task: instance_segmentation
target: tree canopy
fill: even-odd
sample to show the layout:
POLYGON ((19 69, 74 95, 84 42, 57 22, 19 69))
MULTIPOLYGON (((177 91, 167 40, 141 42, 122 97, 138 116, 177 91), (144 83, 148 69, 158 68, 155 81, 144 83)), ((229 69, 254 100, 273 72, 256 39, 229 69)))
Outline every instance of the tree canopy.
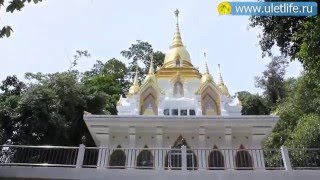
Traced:
MULTIPOLYGON (((292 60, 299 60, 302 64, 304 68, 303 74, 299 77, 295 79, 283 79, 282 73, 284 69, 279 68, 273 73, 268 72, 263 77, 275 77, 280 81, 275 81, 274 86, 269 87, 264 85, 267 80, 258 78, 258 86, 265 90, 264 93, 267 99, 272 100, 270 105, 274 113, 281 117, 275 128, 265 143, 265 147, 270 148, 277 148, 283 145, 291 147, 320 147, 320 142, 313 140, 318 137, 319 133, 312 129, 317 127, 320 114, 320 61, 320 16, 310 17, 281 17, 273 16, 267 17, 255 16, 250 18, 250 22, 251 27, 258 27, 262 29, 260 41, 260 45, 262 52, 262 56, 274 56, 273 48, 278 47, 283 57, 288 57, 292 60), (274 88, 278 89, 279 93, 273 90, 274 88)), ((278 67, 283 63, 279 60, 274 67, 278 67)), ((272 2, 276 0, 264 0, 268 2, 272 2)))
MULTIPOLYGON (((0 143, 39 145, 58 145, 77 146, 83 142, 89 146, 95 146, 83 119, 83 113, 86 111, 95 114, 117 114, 116 104, 120 96, 126 95, 130 86, 132 81, 131 76, 135 70, 128 67, 120 60, 113 58, 106 61, 97 60, 91 69, 84 72, 80 72, 76 69, 79 59, 92 56, 87 50, 77 50, 67 71, 45 74, 40 72, 36 73, 25 73, 25 77, 26 81, 21 81, 15 76, 9 76, 0 83, 0 143)), ((142 46, 137 47, 133 53, 132 57, 135 56, 135 52, 149 53, 153 55, 157 65, 161 65, 164 57, 162 52, 153 53, 152 46, 146 42, 142 43, 149 49, 147 50, 142 46)), ((147 53, 141 58, 146 58, 150 59, 147 53)), ((140 69, 146 70, 146 67, 140 69)), ((132 60, 131 64, 135 64, 132 60)), ((148 63, 148 60, 143 61, 148 63)))
POLYGON ((126 50, 121 51, 121 55, 126 58, 129 62, 129 71, 132 71, 131 75, 132 79, 134 77, 134 73, 138 67, 138 75, 140 83, 143 80, 145 76, 148 72, 149 66, 150 68, 151 56, 153 59, 154 69, 158 69, 156 68, 162 66, 165 55, 165 54, 160 51, 154 51, 152 47, 152 45, 147 42, 139 40, 137 40, 135 44, 133 44, 126 50), (139 61, 143 63, 146 67, 139 67, 138 64, 139 61))

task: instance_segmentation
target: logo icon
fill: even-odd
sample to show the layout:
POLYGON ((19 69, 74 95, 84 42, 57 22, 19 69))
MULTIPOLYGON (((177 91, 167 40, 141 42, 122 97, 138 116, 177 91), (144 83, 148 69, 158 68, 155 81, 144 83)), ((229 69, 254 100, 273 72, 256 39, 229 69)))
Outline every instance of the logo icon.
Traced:
POLYGON ((232 11, 232 7, 230 3, 228 2, 221 2, 218 6, 218 13, 221 15, 226 15, 231 14, 232 11))

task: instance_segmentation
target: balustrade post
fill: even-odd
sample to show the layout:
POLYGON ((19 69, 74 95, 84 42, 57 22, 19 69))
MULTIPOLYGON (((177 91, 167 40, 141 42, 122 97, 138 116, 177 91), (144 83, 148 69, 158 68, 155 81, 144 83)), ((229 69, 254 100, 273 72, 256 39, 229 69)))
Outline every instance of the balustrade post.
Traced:
POLYGON ((292 170, 291 162, 289 156, 288 150, 287 147, 283 146, 281 146, 281 152, 284 165, 285 170, 292 170))
POLYGON ((186 146, 183 145, 181 148, 181 153, 182 163, 182 167, 181 165, 182 170, 187 170, 187 150, 186 146))
POLYGON ((76 164, 76 168, 81 168, 83 164, 84 157, 85 151, 85 146, 84 144, 80 144, 79 147, 78 151, 76 164))
POLYGON ((165 150, 163 148, 163 132, 162 127, 158 126, 156 130, 156 139, 157 147, 156 145, 157 149, 156 149, 154 154, 155 160, 155 169, 160 170, 160 169, 164 169, 163 166, 163 152, 165 152, 165 150))

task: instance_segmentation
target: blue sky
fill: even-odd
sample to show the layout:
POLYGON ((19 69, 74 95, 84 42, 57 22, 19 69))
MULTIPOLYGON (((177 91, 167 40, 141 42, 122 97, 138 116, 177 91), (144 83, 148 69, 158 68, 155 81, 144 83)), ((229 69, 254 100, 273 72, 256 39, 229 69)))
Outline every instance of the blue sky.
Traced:
MULTIPOLYGON (((93 56, 88 59, 82 59, 77 67, 80 71, 89 70, 97 59, 104 61, 114 57, 127 62, 120 54, 122 50, 126 49, 137 40, 147 41, 152 44, 154 49, 166 52, 170 46, 175 28, 175 20, 173 12, 177 7, 180 11, 180 27, 183 41, 191 56, 193 65, 203 71, 204 65, 203 53, 206 52, 210 71, 217 81, 217 64, 221 64, 223 78, 232 93, 243 90, 249 91, 253 93, 262 91, 254 87, 254 76, 261 74, 270 58, 261 59, 261 52, 258 42, 259 29, 248 29, 249 21, 247 16, 219 16, 217 12, 217 4, 222 1, 212 0, 203 0, 199 1, 193 0, 137 0, 133 1, 127 0, 49 0, 35 5, 28 5, 20 12, 16 12, 12 14, 0 12, 0 27, 8 23, 14 28, 14 33, 10 38, 0 39, 0 80, 4 79, 8 75, 16 74, 19 78, 23 78, 25 72, 41 72, 48 73, 67 70, 70 65, 70 60, 76 50, 88 50, 93 56)), ((287 76, 298 76, 302 68, 298 62, 292 62, 289 67, 287 76)))

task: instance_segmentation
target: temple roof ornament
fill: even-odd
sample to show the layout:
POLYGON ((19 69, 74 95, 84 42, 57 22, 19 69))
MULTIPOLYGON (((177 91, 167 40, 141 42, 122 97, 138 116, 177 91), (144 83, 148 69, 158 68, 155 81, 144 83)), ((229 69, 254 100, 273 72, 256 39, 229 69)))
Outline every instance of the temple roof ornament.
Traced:
POLYGON ((204 53, 205 63, 205 70, 203 74, 201 79, 201 83, 212 82, 214 82, 212 75, 210 74, 209 69, 207 63, 206 57, 206 53, 204 53))
POLYGON ((176 17, 176 31, 174 34, 174 36, 172 44, 170 47, 169 51, 166 54, 164 62, 164 67, 174 67, 176 61, 178 56, 180 58, 179 61, 181 61, 181 67, 193 67, 191 63, 191 59, 189 54, 184 45, 183 44, 179 27, 179 23, 178 19, 179 15, 179 10, 177 9, 174 13, 176 17))
POLYGON ((150 56, 151 60, 149 70, 149 74, 154 74, 154 68, 153 59, 153 55, 150 56))
POLYGON ((140 88, 138 82, 138 66, 136 69, 134 80, 132 85, 129 89, 129 93, 130 95, 137 94, 139 92, 140 88))
POLYGON ((221 73, 220 66, 220 64, 218 64, 219 70, 219 77, 218 86, 220 90, 222 93, 223 94, 229 97, 230 95, 227 87, 224 83, 221 73))
POLYGON ((151 55, 151 57, 149 71, 140 88, 140 92, 141 91, 149 84, 153 85, 157 90, 158 91, 160 92, 158 93, 164 94, 164 92, 160 87, 158 83, 157 77, 155 76, 153 59, 153 55, 151 55))
POLYGON ((155 76, 154 68, 153 65, 154 67, 153 60, 153 55, 151 55, 150 58, 150 62, 149 71, 145 79, 144 80, 143 84, 145 84, 148 80, 157 78, 155 76))
POLYGON ((174 13, 176 17, 176 32, 175 32, 171 48, 182 46, 183 46, 183 44, 180 32, 179 25, 179 11, 177 8, 174 13))

